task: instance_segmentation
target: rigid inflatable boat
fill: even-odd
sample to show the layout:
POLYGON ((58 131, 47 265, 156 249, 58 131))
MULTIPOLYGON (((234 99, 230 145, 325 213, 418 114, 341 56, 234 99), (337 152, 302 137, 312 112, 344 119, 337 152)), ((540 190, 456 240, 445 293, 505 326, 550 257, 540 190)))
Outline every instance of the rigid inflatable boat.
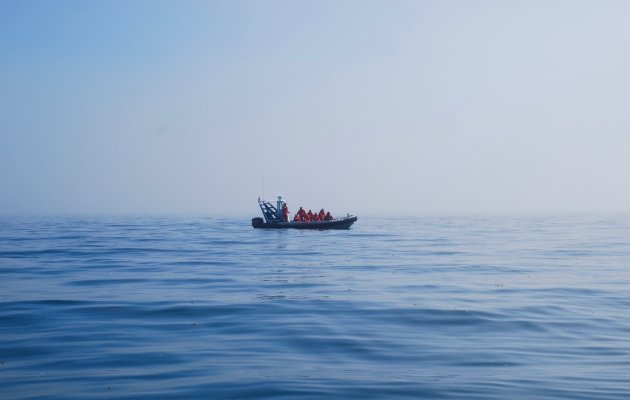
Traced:
POLYGON ((252 219, 252 225, 254 228, 269 229, 313 229, 317 230, 340 229, 349 229, 352 224, 357 221, 357 217, 349 214, 345 217, 337 218, 327 221, 314 221, 306 222, 292 221, 286 222, 282 213, 282 208, 283 204, 282 197, 278 195, 278 206, 274 207, 270 202, 263 200, 257 199, 264 218, 258 217, 252 219))

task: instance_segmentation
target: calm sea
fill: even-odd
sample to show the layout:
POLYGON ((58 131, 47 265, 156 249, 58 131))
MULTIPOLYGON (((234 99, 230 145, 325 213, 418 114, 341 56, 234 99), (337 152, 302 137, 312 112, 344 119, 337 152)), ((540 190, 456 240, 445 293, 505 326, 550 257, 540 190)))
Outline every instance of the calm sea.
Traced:
POLYGON ((272 231, 251 229, 250 219, 181 218, 0 218, 0 399, 123 399, 192 398, 221 399, 395 399, 399 398, 490 399, 626 399, 630 397, 630 217, 451 217, 383 219, 361 218, 349 231, 272 231))

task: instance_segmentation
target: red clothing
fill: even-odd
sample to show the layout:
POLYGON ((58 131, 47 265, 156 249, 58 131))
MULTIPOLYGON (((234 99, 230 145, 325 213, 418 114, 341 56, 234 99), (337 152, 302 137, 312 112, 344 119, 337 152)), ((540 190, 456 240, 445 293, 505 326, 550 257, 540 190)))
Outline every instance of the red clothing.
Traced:
POLYGON ((289 212, 288 208, 286 204, 284 204, 283 207, 284 220, 285 222, 289 222, 289 212))

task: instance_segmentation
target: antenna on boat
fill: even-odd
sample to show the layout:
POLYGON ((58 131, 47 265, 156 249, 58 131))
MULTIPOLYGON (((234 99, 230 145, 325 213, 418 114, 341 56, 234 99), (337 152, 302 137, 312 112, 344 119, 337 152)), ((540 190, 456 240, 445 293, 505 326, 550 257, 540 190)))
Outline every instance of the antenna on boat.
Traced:
POLYGON ((265 178, 264 169, 262 172, 262 198, 265 199, 265 178))

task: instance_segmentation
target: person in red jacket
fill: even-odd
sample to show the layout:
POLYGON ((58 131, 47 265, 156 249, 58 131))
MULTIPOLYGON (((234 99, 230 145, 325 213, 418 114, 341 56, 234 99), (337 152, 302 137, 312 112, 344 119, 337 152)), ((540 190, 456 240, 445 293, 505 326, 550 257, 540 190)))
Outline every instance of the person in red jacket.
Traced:
POLYGON ((284 222, 289 222, 289 212, 288 207, 286 203, 284 203, 283 206, 283 210, 284 222))
POLYGON ((298 216, 300 220, 303 220, 306 213, 302 207, 301 206, 296 214, 297 218, 298 216))
POLYGON ((310 209, 306 215, 306 219, 308 223, 309 222, 313 220, 314 215, 312 211, 310 209))
POLYGON ((305 211, 301 206, 296 214, 296 216, 297 220, 301 222, 305 222, 306 218, 306 213, 305 211))
POLYGON ((323 221, 325 216, 325 212, 324 209, 320 209, 320 211, 318 215, 319 219, 323 221))

